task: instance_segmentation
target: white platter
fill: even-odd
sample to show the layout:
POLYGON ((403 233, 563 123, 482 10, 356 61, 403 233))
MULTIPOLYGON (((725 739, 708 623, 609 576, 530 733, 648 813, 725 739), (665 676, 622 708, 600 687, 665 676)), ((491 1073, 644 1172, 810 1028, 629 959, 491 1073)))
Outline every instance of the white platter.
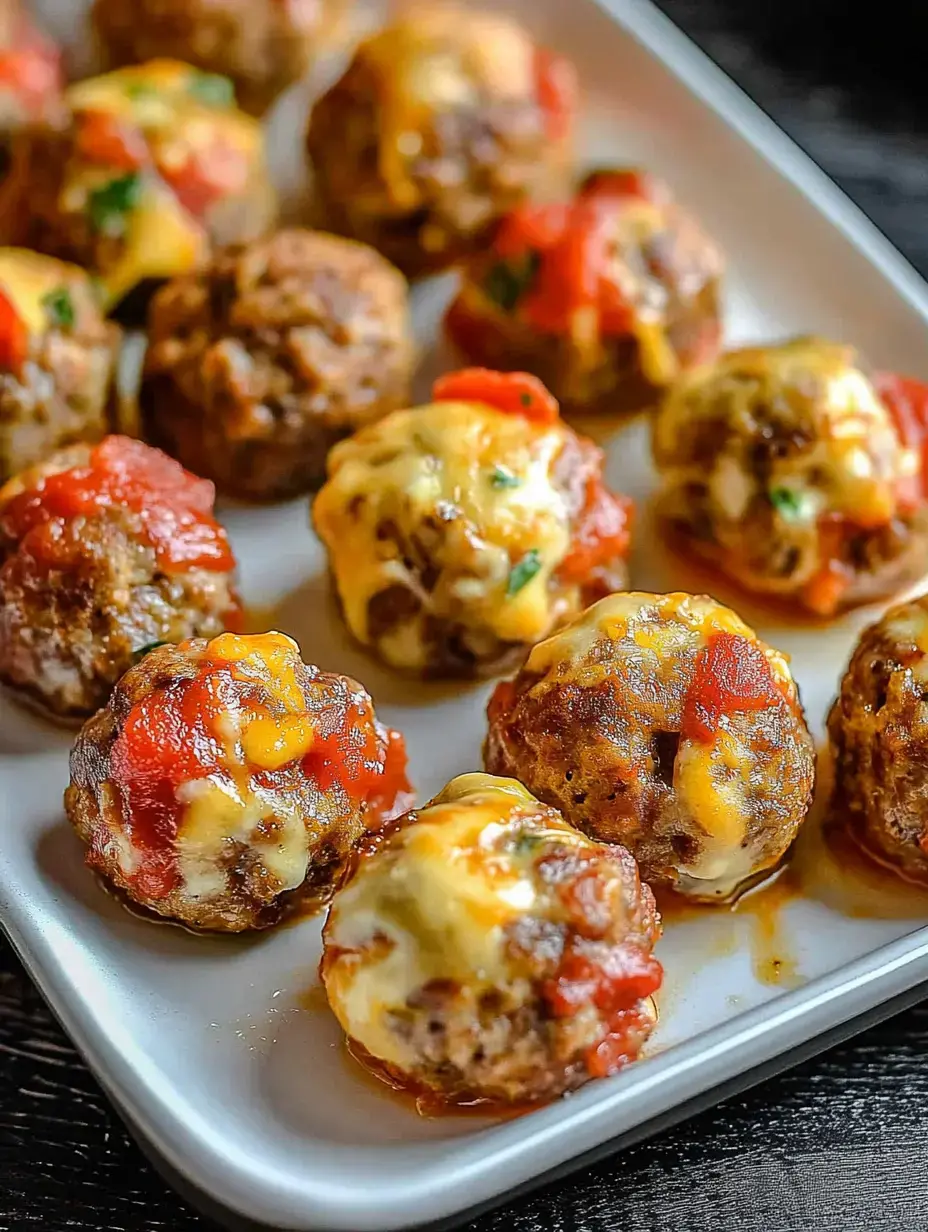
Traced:
MULTIPOLYGON (((469 1118, 424 1119, 357 1071, 343 1054, 335 1021, 313 995, 321 922, 312 919, 252 938, 208 939, 136 918, 104 893, 83 867, 81 849, 62 816, 69 736, 0 700, 0 919, 29 970, 107 1090, 148 1148, 215 1210, 284 1229, 384 1230, 453 1219, 596 1151, 642 1135, 769 1068, 798 1060, 820 1038, 915 997, 928 974, 928 901, 906 893, 883 899, 838 874, 812 833, 805 842, 802 891, 773 914, 756 906, 670 920, 658 952, 667 971, 660 1026, 646 1060, 555 1105, 501 1125, 469 1118)), ((928 288, 847 199, 646 0, 505 0, 540 36, 576 59, 585 89, 584 161, 642 161, 667 178, 728 252, 727 328, 732 343, 814 331, 856 342, 877 365, 928 379, 928 288)), ((422 800, 458 772, 478 768, 487 688, 412 687, 381 670, 348 642, 330 603, 322 553, 308 528, 306 502, 272 508, 223 510, 242 564, 244 597, 260 621, 296 635, 307 658, 365 681, 385 718, 408 736, 412 777, 422 800)), ((763 610, 736 599, 742 613, 771 642, 790 653, 816 737, 857 632, 873 609, 817 630, 775 623, 763 610)), ((642 503, 632 578, 637 589, 691 589, 708 583, 656 550, 645 510, 652 479, 641 421, 608 436, 608 479, 642 503)), ((284 99, 273 120, 273 154, 293 212, 299 201, 304 90, 284 99)), ((416 290, 416 320, 428 348, 451 282, 444 278, 416 290)), ((65 39, 79 38, 81 5, 49 0, 42 7, 65 39)), ((424 354, 419 394, 444 361, 439 347, 424 354)))

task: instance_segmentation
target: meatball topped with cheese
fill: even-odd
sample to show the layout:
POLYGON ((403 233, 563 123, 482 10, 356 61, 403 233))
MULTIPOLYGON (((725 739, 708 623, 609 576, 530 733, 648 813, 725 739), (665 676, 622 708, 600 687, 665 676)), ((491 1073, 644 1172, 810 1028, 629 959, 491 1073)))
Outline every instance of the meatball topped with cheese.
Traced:
POLYGON ((594 605, 559 633, 534 648, 514 681, 500 683, 491 700, 484 762, 491 773, 517 776, 538 798, 561 810, 567 821, 598 840, 626 844, 649 883, 668 886, 695 900, 727 899, 778 864, 792 842, 811 802, 815 751, 784 656, 764 644, 732 611, 703 596, 633 593, 615 594, 594 605))
POLYGON ((238 104, 258 116, 272 104, 278 95, 307 72, 319 42, 325 40, 331 25, 345 6, 344 0, 135 0, 131 5, 122 0, 96 0, 92 11, 93 23, 106 57, 113 67, 164 57, 185 61, 205 72, 225 76, 233 82, 238 104))
POLYGON ((864 631, 855 650, 827 722, 834 767, 834 783, 830 822, 847 830, 867 852, 908 879, 928 883, 928 595, 893 607, 864 631))
POLYGON ((775 596, 821 616, 889 594, 928 569, 928 524, 921 471, 921 440, 928 417, 928 387, 883 374, 867 376, 852 348, 814 338, 801 338, 779 345, 735 350, 684 377, 670 393, 654 425, 654 457, 661 479, 659 510, 673 540, 716 565, 749 590, 775 596))
POLYGON ((60 49, 33 21, 26 6, 18 0, 0 0, 0 174, 4 170, 9 154, 9 142, 12 136, 32 123, 58 123, 63 117, 63 79, 60 49))
POLYGON ((602 481, 602 451, 561 422, 555 401, 532 376, 466 370, 439 379, 431 405, 396 412, 335 447, 329 458, 329 477, 313 504, 313 522, 328 552, 338 596, 351 634, 394 668, 429 676, 470 676, 486 673, 515 658, 593 600, 625 584, 631 515, 631 502, 608 491, 602 481))
POLYGON ((575 106, 574 72, 564 60, 537 47, 524 29, 504 16, 450 7, 420 8, 361 43, 345 73, 312 108, 306 144, 313 170, 320 225, 372 244, 411 276, 432 272, 479 248, 497 218, 525 198, 549 191, 563 176, 575 106))
POLYGON ((578 833, 513 780, 468 773, 457 778, 361 865, 333 902, 325 929, 321 974, 329 1002, 358 1056, 390 1080, 442 1101, 526 1102, 552 1098, 614 1071, 637 1057, 656 1020, 651 996, 661 984, 662 968, 651 952, 660 928, 650 889, 640 883, 634 861, 624 848, 596 843, 578 833))
POLYGON ((209 640, 195 639, 152 649, 120 679, 107 705, 85 724, 72 750, 70 785, 64 798, 68 817, 87 847, 87 865, 137 903, 165 917, 199 928, 232 932, 271 926, 297 907, 324 900, 332 893, 354 843, 406 797, 403 738, 378 724, 369 695, 353 680, 303 664, 297 644, 279 632, 244 637, 229 633, 209 640))
POLYGON ((239 623, 241 614, 234 583, 234 560, 225 533, 212 516, 213 485, 195 478, 160 452, 126 437, 110 436, 97 445, 75 445, 11 480, 0 491, 0 681, 58 718, 81 718, 98 710, 141 649, 155 642, 213 635, 239 623))
POLYGON ((653 404, 661 392, 686 369, 715 357, 721 333, 719 288, 723 264, 719 249, 671 197, 665 185, 636 170, 601 171, 589 177, 570 203, 519 206, 503 218, 491 243, 465 265, 461 288, 448 313, 445 324, 452 341, 469 360, 495 368, 528 370, 540 377, 569 411, 632 411, 653 404))
POLYGON ((222 493, 246 499, 280 499, 310 490, 323 480, 329 447, 356 429, 407 403, 414 351, 409 330, 405 281, 395 268, 368 246, 322 233, 292 229, 243 246, 221 250, 204 270, 177 278, 155 295, 149 316, 150 337, 140 398, 147 437, 196 473, 212 479, 222 493))
POLYGON ((0 231, 7 240, 78 263, 95 275, 107 305, 116 305, 137 288, 136 301, 153 282, 194 269, 206 259, 212 244, 244 242, 264 232, 275 218, 275 196, 267 177, 261 126, 235 108, 231 83, 175 61, 161 60, 79 82, 65 92, 71 120, 63 127, 32 126, 14 143, 13 164, 0 196, 0 231))
POLYGON ((81 441, 96 441, 106 432, 120 338, 119 328, 103 318, 88 275, 78 267, 24 250, 0 248, 0 482, 47 457, 55 449, 81 441))

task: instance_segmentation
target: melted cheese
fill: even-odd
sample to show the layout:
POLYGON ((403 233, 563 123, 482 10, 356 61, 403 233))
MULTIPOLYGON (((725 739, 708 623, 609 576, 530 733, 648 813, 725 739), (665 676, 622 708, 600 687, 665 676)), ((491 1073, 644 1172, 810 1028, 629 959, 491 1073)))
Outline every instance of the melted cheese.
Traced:
MULTIPOLYGON (((505 949, 505 928, 537 905, 538 889, 528 866, 496 847, 499 837, 521 810, 536 811, 540 805, 517 781, 476 773, 457 777, 377 854, 361 864, 354 878, 335 896, 326 930, 326 944, 338 957, 323 964, 326 989, 331 1005, 347 1033, 377 1057, 408 1071, 416 1065, 406 1042, 391 1028, 391 1014, 402 1011, 408 999, 431 980, 452 980, 476 990, 507 987, 513 977, 505 949)), ((543 826, 533 826, 532 835, 595 850, 597 846, 577 832, 549 817, 543 826)))
MULTIPOLYGON (((335 447, 329 458, 329 479, 316 498, 313 513, 316 528, 327 548, 347 622, 355 637, 369 645, 368 604, 373 596, 396 582, 418 590, 415 574, 400 557, 394 533, 378 536, 379 527, 392 523, 406 543, 420 538, 439 577, 427 600, 432 614, 486 629, 504 641, 531 642, 548 633, 559 615, 550 582, 570 545, 569 515, 563 497, 551 478, 554 464, 562 448, 566 429, 559 423, 543 426, 475 404, 443 402, 391 415, 335 447), (507 593, 511 569, 530 552, 537 553, 540 568, 516 593, 507 593), (517 481, 512 487, 493 483, 500 466, 517 481), (430 524, 440 529, 429 535, 430 524)), ((425 659, 424 613, 399 627, 394 643, 380 642, 381 653, 398 667, 420 667, 425 659)))
POLYGON ((78 267, 28 250, 15 248, 0 248, 0 286, 31 334, 44 333, 49 325, 48 315, 43 300, 51 292, 80 280, 89 285, 87 275, 78 267))

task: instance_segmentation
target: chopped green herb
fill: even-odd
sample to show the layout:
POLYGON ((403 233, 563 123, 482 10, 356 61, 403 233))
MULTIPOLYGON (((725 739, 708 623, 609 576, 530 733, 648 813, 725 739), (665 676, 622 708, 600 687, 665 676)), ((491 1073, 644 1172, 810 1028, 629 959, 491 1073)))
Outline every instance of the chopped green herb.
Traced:
POLYGON ((148 82, 137 81, 129 84, 125 87, 125 93, 127 97, 134 101, 142 101, 146 99, 160 96, 160 91, 152 84, 148 82))
POLYGON ((196 72, 191 75, 188 84, 188 90, 198 101, 208 106, 218 107, 235 106, 235 93, 232 81, 227 77, 217 74, 196 72))
POLYGON ((780 515, 787 521, 801 521, 807 519, 809 512, 808 501, 803 493, 790 488, 781 487, 770 490, 768 495, 771 503, 780 515))
POLYGON ((75 313, 73 301, 70 293, 66 287, 58 287, 48 292, 41 300, 50 324, 61 329, 72 329, 75 323, 75 313))
POLYGON ((513 852, 516 854, 525 854, 536 850, 544 843, 544 836, 535 832, 527 831, 521 831, 516 835, 513 845, 513 852))
POLYGON ((497 262, 489 270, 483 283, 483 290, 487 297, 506 312, 511 312, 534 280, 540 261, 538 254, 531 251, 516 262, 497 262))
POLYGON ((542 561, 538 549, 533 548, 528 550, 510 570, 507 586, 507 597, 512 597, 520 591, 535 577, 542 567, 542 561))
POLYGON ((142 179, 138 172, 133 171, 108 182, 90 193, 88 204, 88 211, 91 224, 95 231, 114 237, 123 236, 127 222, 126 216, 138 205, 142 189, 142 179))
POLYGON ((521 479, 506 467, 496 465, 490 475, 490 482, 492 487, 499 489, 507 489, 517 487, 521 485, 521 479))
POLYGON ((133 660, 137 663, 150 652, 159 647, 174 644, 163 640, 153 642, 145 645, 133 652, 133 660))

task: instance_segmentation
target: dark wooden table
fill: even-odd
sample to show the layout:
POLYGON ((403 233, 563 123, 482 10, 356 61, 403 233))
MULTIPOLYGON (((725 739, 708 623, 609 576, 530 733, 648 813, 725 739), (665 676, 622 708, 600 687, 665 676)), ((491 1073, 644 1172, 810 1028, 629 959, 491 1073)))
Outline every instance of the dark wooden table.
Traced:
MULTIPOLYGON (((921 1005, 844 1045, 661 1136, 473 1222, 469 1232, 790 1232, 926 1231, 928 1227, 928 1128, 923 1102, 928 1095, 928 1006, 921 1005)), ((662 0, 662 5, 822 164, 923 272, 928 272, 928 80, 920 60, 926 21, 909 2, 867 6, 867 21, 847 18, 848 5, 830 0, 784 0, 769 6, 753 0, 662 0)), ((161 1182, 132 1142, 4 942, 0 942, 0 1232, 206 1232, 209 1225, 161 1182)))

